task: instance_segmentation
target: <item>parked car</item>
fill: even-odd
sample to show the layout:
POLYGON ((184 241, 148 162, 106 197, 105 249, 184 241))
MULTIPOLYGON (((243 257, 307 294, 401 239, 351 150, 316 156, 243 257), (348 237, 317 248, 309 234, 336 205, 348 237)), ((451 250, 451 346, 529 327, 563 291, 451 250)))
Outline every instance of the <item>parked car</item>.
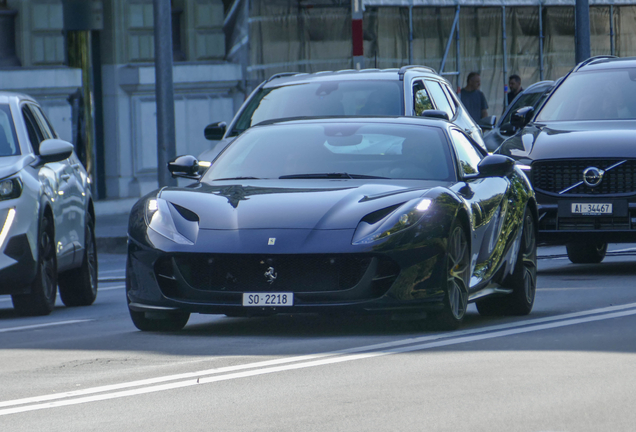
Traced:
POLYGON ((226 145, 250 127, 264 121, 286 118, 333 116, 420 116, 424 110, 439 110, 445 112, 450 120, 470 135, 479 145, 484 146, 481 130, 467 112, 447 81, 431 68, 423 66, 405 66, 399 69, 385 69, 343 70, 334 72, 302 73, 282 73, 274 75, 256 88, 247 99, 230 123, 220 122, 207 125, 205 135, 208 140, 220 140, 214 147, 198 156, 201 161, 211 162, 226 145))
POLYGON ((577 65, 552 92, 545 103, 536 113, 532 107, 519 108, 512 116, 511 123, 523 130, 503 143, 497 152, 517 159, 523 165, 533 184, 539 205, 539 242, 547 244, 566 244, 569 259, 575 263, 598 263, 604 259, 608 242, 636 242, 636 148, 633 143, 636 127, 636 58, 617 58, 604 56, 591 58, 577 65))
POLYGON ((343 119, 311 119, 277 122, 250 127, 225 149, 201 178, 197 158, 183 155, 168 165, 174 176, 199 180, 188 187, 167 187, 151 193, 136 202, 130 214, 126 286, 127 301, 133 324, 141 330, 177 330, 185 326, 191 313, 225 314, 231 316, 250 316, 283 313, 382 313, 421 317, 425 313, 439 327, 452 330, 460 325, 469 302, 476 302, 480 314, 523 315, 532 311, 536 287, 536 204, 528 180, 509 157, 488 154, 455 125, 443 120, 363 117, 343 119))
POLYGON ((15 311, 22 315, 46 315, 53 310, 58 288, 62 300, 66 306, 80 306, 93 304, 97 294, 97 261, 95 237, 95 216, 89 181, 85 169, 73 151, 73 145, 60 139, 36 101, 29 96, 7 92, 0 92, 0 278, 0 294, 11 295, 15 311))
MULTIPOLYGON (((555 85, 555 81, 548 80, 535 83, 531 85, 518 95, 515 98, 512 102, 505 110, 503 114, 496 123, 493 128, 484 133, 484 142, 486 147, 489 152, 493 152, 507 139, 519 131, 516 127, 511 124, 511 117, 514 112, 519 109, 528 106, 532 106, 537 111, 540 106, 544 103, 548 95, 555 85)), ((482 125, 482 129, 487 129, 482 125)))

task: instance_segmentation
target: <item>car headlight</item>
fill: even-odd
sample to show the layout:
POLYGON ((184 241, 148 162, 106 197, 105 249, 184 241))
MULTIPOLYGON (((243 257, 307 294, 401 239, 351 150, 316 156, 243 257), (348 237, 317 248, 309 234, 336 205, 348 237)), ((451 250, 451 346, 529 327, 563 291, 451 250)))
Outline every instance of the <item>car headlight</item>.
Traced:
POLYGON ((147 200, 146 213, 146 222, 149 228, 167 239, 179 244, 189 245, 193 245, 196 238, 193 241, 183 235, 178 231, 174 221, 171 209, 171 205, 166 200, 159 198, 147 200))
POLYGON ((18 198, 22 192, 22 183, 19 177, 14 177, 0 181, 0 200, 6 200, 18 198))
POLYGON ((363 221, 359 224, 354 236, 352 243, 355 245, 372 243, 400 232, 414 225, 425 215, 429 213, 434 201, 429 198, 418 198, 418 199, 407 202, 396 209, 385 218, 375 223, 370 223, 363 221))

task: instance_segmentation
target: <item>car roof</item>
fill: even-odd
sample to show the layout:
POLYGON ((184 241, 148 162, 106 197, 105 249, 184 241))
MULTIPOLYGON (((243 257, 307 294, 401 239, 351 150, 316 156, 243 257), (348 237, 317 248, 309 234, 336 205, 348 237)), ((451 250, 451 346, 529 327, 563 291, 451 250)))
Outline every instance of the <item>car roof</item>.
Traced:
POLYGON ((294 118, 276 119, 259 123, 252 127, 264 127, 272 125, 309 124, 332 123, 362 123, 383 124, 406 125, 413 125, 434 127, 445 128, 454 126, 454 124, 442 119, 419 117, 397 116, 373 116, 353 117, 331 116, 323 117, 302 117, 294 118))
POLYGON ((587 60, 578 66, 573 72, 577 72, 599 70, 624 69, 625 68, 636 68, 636 57, 619 58, 610 56, 597 56, 599 57, 594 57, 587 60))
POLYGON ((429 75, 434 77, 441 78, 433 69, 425 66, 406 66, 402 68, 376 69, 372 68, 359 70, 353 69, 348 69, 336 71, 323 71, 312 73, 297 73, 291 72, 272 75, 266 82, 264 87, 276 87, 289 84, 309 83, 315 81, 354 81, 362 79, 367 80, 399 80, 406 71, 415 71, 421 74, 429 75))
POLYGON ((17 102, 24 100, 32 102, 36 102, 35 99, 28 95, 20 93, 14 92, 4 91, 0 91, 0 103, 4 103, 4 104, 8 103, 12 100, 19 101, 17 102))
POLYGON ((537 93, 546 91, 548 89, 553 87, 555 83, 555 81, 550 80, 546 80, 544 81, 539 81, 541 82, 534 83, 523 90, 523 93, 537 93))

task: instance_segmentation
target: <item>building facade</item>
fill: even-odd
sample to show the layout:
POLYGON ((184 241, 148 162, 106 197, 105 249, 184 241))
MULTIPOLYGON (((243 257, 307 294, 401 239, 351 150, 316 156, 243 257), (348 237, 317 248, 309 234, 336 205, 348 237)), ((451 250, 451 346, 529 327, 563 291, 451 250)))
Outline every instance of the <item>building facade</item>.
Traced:
MULTIPOLYGON (((84 0, 91 1, 90 62, 91 97, 95 122, 95 145, 93 149, 96 166, 95 175, 100 199, 135 198, 157 188, 157 143, 154 60, 153 0, 84 0)), ((199 155, 210 146, 203 133, 205 126, 214 121, 229 121, 244 99, 241 66, 225 62, 224 7, 222 0, 172 0, 176 153, 199 155)), ((7 0, 6 7, 15 21, 15 55, 19 63, 0 68, 0 89, 24 92, 37 97, 63 139, 76 143, 72 108, 68 98, 82 86, 82 70, 69 67, 68 33, 65 29, 64 0, 7 0)))

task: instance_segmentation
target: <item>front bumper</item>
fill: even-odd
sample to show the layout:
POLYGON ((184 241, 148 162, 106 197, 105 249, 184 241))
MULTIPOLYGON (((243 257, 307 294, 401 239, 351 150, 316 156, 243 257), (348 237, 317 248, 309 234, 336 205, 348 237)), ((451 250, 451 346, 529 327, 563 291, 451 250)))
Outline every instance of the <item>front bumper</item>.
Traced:
POLYGON ((35 255, 36 251, 37 229, 37 217, 32 217, 33 212, 37 213, 34 206, 29 203, 20 202, 20 200, 11 200, 0 204, 0 291, 0 295, 28 293, 30 285, 34 279, 37 271, 35 255))
MULTIPOLYGON (((409 248, 358 246, 351 245, 352 232, 292 233, 300 230, 281 230, 273 234, 270 230, 251 230, 250 235, 277 237, 277 243, 285 244, 285 237, 311 239, 296 249, 298 253, 287 251, 273 253, 265 248, 253 249, 249 253, 221 250, 211 247, 190 252, 152 248, 129 237, 127 273, 127 295, 131 310, 146 312, 183 311, 192 313, 223 314, 245 316, 285 313, 392 313, 440 310, 444 294, 442 287, 444 250, 442 241, 434 240, 409 248), (294 292, 294 306, 244 307, 242 303, 243 292, 294 292), (269 283, 265 275, 269 267, 275 268, 278 276, 274 283, 269 283)), ((201 231, 197 244, 215 245, 219 243, 219 232, 201 231)), ((393 242, 401 244, 397 238, 393 242)))
POLYGON ((563 244, 576 242, 593 243, 627 243, 636 242, 636 196, 612 196, 602 195, 591 197, 573 197, 569 196, 557 197, 537 192, 539 222, 538 239, 539 244, 563 244), (593 203, 612 204, 613 210, 612 214, 602 215, 580 215, 572 213, 571 208, 572 203, 593 203))

